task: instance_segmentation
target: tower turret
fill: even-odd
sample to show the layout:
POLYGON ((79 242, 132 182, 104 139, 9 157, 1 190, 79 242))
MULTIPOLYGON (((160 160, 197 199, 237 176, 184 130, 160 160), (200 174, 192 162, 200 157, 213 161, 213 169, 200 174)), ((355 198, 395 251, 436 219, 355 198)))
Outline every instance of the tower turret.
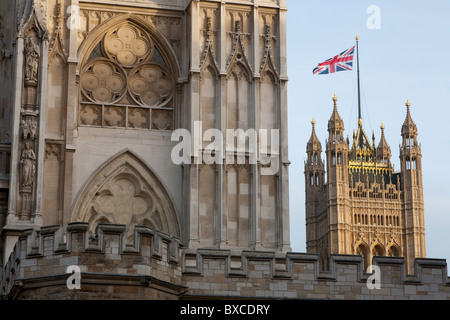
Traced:
POLYGON ((421 158, 422 160, 421 147, 417 140, 418 134, 417 127, 412 118, 410 110, 411 104, 409 100, 406 101, 407 112, 406 118, 401 130, 402 142, 400 149, 401 175, 402 186, 404 195, 404 202, 403 219, 405 226, 405 239, 407 244, 405 255, 407 259, 409 272, 414 272, 414 260, 417 258, 422 258, 426 257, 425 237, 424 208, 422 174, 421 158))
POLYGON ((305 172, 310 173, 309 185, 313 187, 320 187, 324 182, 324 165, 321 156, 322 150, 322 146, 316 134, 315 128, 316 122, 314 118, 311 122, 312 126, 312 131, 311 136, 307 144, 307 153, 308 159, 305 165, 305 172))
POLYGON ((328 253, 343 253, 351 246, 350 239, 343 231, 348 228, 350 222, 350 215, 346 214, 348 210, 345 196, 348 194, 349 183, 348 170, 348 144, 344 136, 344 123, 339 114, 337 106, 338 99, 335 94, 333 98, 334 106, 333 111, 330 119, 328 123, 328 128, 329 136, 326 147, 327 163, 327 190, 329 202, 329 214, 328 218, 329 224, 328 249, 328 253))
POLYGON ((386 140, 385 135, 385 125, 382 123, 380 127, 381 129, 381 136, 379 144, 376 150, 377 159, 378 163, 387 164, 391 163, 390 162, 391 156, 392 155, 390 146, 389 145, 386 140))
POLYGON ((311 252, 315 252, 313 248, 316 246, 316 242, 311 240, 317 238, 317 231, 316 218, 315 216, 317 208, 318 199, 324 184, 325 168, 321 156, 322 150, 322 146, 316 134, 315 128, 316 122, 314 118, 311 122, 312 126, 312 131, 311 136, 307 144, 306 153, 307 151, 307 159, 305 163, 305 171, 306 213, 307 241, 307 246, 311 252))

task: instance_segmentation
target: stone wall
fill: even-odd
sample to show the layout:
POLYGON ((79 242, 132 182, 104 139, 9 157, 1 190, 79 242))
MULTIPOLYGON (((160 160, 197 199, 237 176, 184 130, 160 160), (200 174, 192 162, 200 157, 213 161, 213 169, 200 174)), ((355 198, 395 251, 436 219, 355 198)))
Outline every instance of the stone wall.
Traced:
POLYGON ((88 223, 75 223, 69 225, 65 236, 62 228, 58 226, 41 228, 39 232, 31 230, 25 232, 19 239, 6 265, 1 278, 1 296, 13 299, 175 299, 187 290, 181 284, 181 270, 179 241, 145 227, 135 227, 135 246, 126 246, 126 228, 122 225, 99 225, 96 236, 88 233, 88 223), (67 281, 70 275, 67 271, 68 266, 79 266, 81 273, 81 290, 70 291, 67 287, 67 281))
POLYGON ((361 256, 335 255, 331 258, 330 272, 320 272, 318 255, 299 253, 280 254, 271 252, 211 250, 187 250, 182 248, 178 239, 154 231, 147 227, 135 227, 135 245, 127 246, 125 226, 104 224, 99 225, 96 235, 89 234, 87 223, 73 223, 65 230, 57 226, 42 228, 38 231, 28 230, 20 237, 1 276, 1 296, 7 299, 201 299, 213 298, 316 299, 450 299, 450 281, 447 275, 446 261, 434 259, 416 259, 415 275, 407 275, 404 258, 374 257, 374 265, 379 266, 380 289, 368 289, 373 276, 363 272, 361 256), (81 272, 81 290, 68 290, 67 281, 71 275, 67 273, 67 266, 77 265, 81 272))
POLYGON ((380 289, 370 290, 368 284, 375 284, 373 275, 363 272, 361 256, 343 255, 331 255, 330 272, 320 272, 318 255, 298 253, 278 254, 259 252, 244 252, 240 255, 230 252, 201 250, 197 252, 185 252, 185 266, 183 274, 183 284, 191 289, 188 293, 191 297, 202 296, 243 297, 281 299, 344 299, 348 300, 385 299, 391 300, 402 299, 450 299, 450 281, 447 275, 446 260, 428 259, 417 259, 415 266, 415 275, 408 275, 404 258, 373 257, 374 266, 379 266, 379 279, 380 289))

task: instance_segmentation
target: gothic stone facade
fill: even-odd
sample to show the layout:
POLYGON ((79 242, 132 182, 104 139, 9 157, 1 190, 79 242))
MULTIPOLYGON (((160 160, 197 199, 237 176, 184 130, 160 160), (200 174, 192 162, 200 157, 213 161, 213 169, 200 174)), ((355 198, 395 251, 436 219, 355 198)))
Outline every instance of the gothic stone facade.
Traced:
POLYGON ((374 256, 382 256, 405 257, 408 267, 407 272, 414 273, 415 258, 426 258, 423 190, 422 179, 421 148, 417 138, 418 134, 417 126, 412 119, 410 111, 411 103, 407 102, 407 115, 401 130, 402 142, 400 149, 400 172, 394 172, 391 160, 391 151, 384 134, 385 126, 381 124, 381 138, 377 147, 374 133, 370 142, 363 128, 363 120, 359 119, 357 133, 353 132, 353 140, 351 145, 349 139, 344 139, 344 124, 337 110, 337 97, 333 96, 334 108, 328 124, 329 137, 326 143, 326 162, 322 161, 322 147, 315 131, 315 120, 312 121, 313 128, 311 137, 307 145, 308 160, 305 164, 307 245, 308 252, 319 254, 323 268, 327 270, 330 254, 351 254, 362 255, 365 267, 368 268, 374 256))
MULTIPOLYGON (((17 0, 13 6, 10 1, 2 1, 2 27, 4 46, 9 54, 3 58, 5 88, 2 92, 7 130, 3 136, 12 163, 3 215, 3 256, 6 261, 21 231, 30 228, 53 225, 67 226, 70 222, 88 222, 93 235, 99 223, 127 224, 128 241, 132 242, 134 225, 146 226, 179 238, 190 249, 204 248, 289 251, 287 130, 281 124, 286 122, 286 42, 284 1, 231 2, 215 1, 109 1, 17 0), (280 139, 284 144, 276 156, 279 167, 275 175, 262 175, 263 163, 250 161, 248 153, 238 150, 225 154, 231 161, 211 165, 196 161, 199 153, 193 146, 185 164, 178 165, 171 161, 172 151, 179 141, 171 141, 174 130, 182 128, 194 134, 197 122, 201 122, 201 138, 209 129, 280 130, 280 139)), ((211 142, 204 142, 199 148, 205 149, 211 142)))

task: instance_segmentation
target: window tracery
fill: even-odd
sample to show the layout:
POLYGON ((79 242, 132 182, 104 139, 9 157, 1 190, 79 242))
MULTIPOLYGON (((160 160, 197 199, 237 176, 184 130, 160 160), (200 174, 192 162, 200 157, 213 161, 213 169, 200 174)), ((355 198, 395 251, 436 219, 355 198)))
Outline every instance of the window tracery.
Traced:
POLYGON ((80 97, 79 124, 83 126, 90 126, 137 129, 173 130, 174 77, 170 71, 158 46, 149 33, 130 22, 125 22, 108 31, 92 49, 85 65, 81 68, 80 85, 80 97))

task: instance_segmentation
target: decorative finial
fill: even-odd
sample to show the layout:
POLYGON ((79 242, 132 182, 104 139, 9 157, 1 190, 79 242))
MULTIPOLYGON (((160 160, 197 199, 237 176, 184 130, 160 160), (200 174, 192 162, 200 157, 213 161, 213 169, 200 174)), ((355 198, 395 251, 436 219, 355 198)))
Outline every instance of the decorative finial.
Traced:
POLYGON ((362 118, 360 118, 358 122, 359 126, 362 126, 363 124, 362 118))
POLYGON ((410 103, 409 99, 407 99, 406 106, 409 108, 411 105, 411 101, 410 103))
POLYGON ((316 124, 316 120, 314 118, 314 116, 311 122, 311 123, 314 127, 316 124))
POLYGON ((360 36, 356 35, 356 41, 359 41, 359 37, 360 36))
POLYGON ((383 122, 382 123, 380 127, 382 131, 383 130, 385 129, 385 126, 383 122))
POLYGON ((338 99, 336 95, 337 94, 334 94, 333 99, 334 102, 336 103, 338 99))

